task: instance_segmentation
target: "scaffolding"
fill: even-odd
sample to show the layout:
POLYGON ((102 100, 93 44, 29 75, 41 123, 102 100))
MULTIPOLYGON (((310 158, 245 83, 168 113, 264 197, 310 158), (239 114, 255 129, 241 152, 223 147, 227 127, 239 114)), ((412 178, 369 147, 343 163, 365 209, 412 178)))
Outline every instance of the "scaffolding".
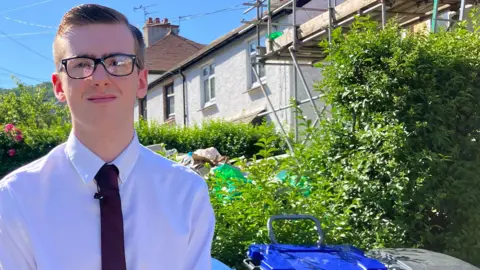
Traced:
MULTIPOLYGON (((272 5, 271 0, 257 0, 253 2, 243 4, 249 7, 244 14, 256 9, 256 19, 244 23, 250 24, 256 27, 257 52, 256 59, 252 64, 253 73, 259 82, 260 77, 257 67, 261 65, 289 65, 293 67, 293 99, 297 105, 311 103, 316 118, 313 122, 314 128, 323 116, 315 101, 321 99, 321 96, 314 96, 307 83, 304 75, 300 66, 311 66, 327 57, 317 44, 326 39, 331 43, 332 31, 336 28, 341 26, 347 28, 354 20, 357 15, 369 15, 373 19, 380 22, 384 28, 388 20, 393 19, 402 27, 407 28, 431 19, 431 31, 437 31, 437 21, 444 21, 457 22, 465 19, 465 7, 469 5, 478 4, 478 0, 338 0, 338 5, 336 0, 329 0, 326 9, 317 9, 300 7, 296 4, 302 0, 277 0, 276 5, 272 5), (273 22, 273 15, 283 10, 291 11, 293 21, 286 25, 273 22), (297 12, 301 10, 322 12, 317 16, 300 24, 297 20, 297 12), (439 18, 438 14, 454 10, 459 13, 458 20, 439 18), (298 88, 297 83, 299 79, 309 99, 298 101, 298 88), (262 27, 266 29, 266 46, 260 46, 262 27), (282 25, 288 27, 281 32, 272 32, 272 25, 282 25)), ((260 87, 268 103, 269 110, 258 116, 272 114, 285 138, 290 151, 293 151, 293 144, 289 139, 286 131, 279 119, 278 112, 293 107, 289 105, 275 108, 267 92, 264 84, 260 83, 260 87)), ((295 114, 294 123, 295 142, 298 142, 299 134, 298 118, 295 114)))

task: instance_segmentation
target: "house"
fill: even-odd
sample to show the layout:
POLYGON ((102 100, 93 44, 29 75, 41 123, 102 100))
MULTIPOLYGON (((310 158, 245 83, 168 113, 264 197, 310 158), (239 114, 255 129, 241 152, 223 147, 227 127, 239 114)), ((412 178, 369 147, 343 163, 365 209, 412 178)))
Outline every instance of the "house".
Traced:
MULTIPOLYGON (((146 119, 164 123, 186 126, 198 124, 207 119, 224 119, 230 121, 258 122, 264 119, 278 124, 271 114, 259 116, 262 112, 269 110, 267 100, 260 86, 263 83, 274 108, 288 107, 291 99, 295 96, 293 75, 294 69, 291 63, 287 64, 285 60, 277 61, 278 65, 258 65, 257 70, 261 80, 257 80, 251 65, 256 59, 258 40, 260 36, 260 46, 265 47, 266 28, 257 35, 256 28, 253 24, 243 24, 181 61, 156 76, 153 81, 149 81, 148 94, 146 100, 148 111, 146 119)), ((309 8, 307 10, 297 10, 296 15, 297 24, 302 23, 323 12, 328 6, 328 0, 297 0, 297 7, 309 8)), ((279 8, 272 16, 273 25, 272 32, 281 31, 293 23, 293 17, 292 10, 279 8)), ((309 86, 313 85, 315 81, 320 79, 320 70, 311 66, 304 66, 302 69, 309 86)), ((277 112, 282 125, 291 125, 294 118, 291 108, 277 112)), ((297 79, 298 88, 297 101, 308 98, 299 79, 297 79)), ((286 0, 272 1, 272 6, 281 6, 286 0)), ((152 58, 161 57, 160 53, 146 56, 152 58)))
MULTIPOLYGON (((207 119, 221 119, 257 123, 264 119, 284 128, 294 127, 296 118, 293 109, 288 108, 293 97, 298 101, 308 100, 307 93, 291 62, 291 59, 280 58, 272 65, 254 65, 261 80, 258 80, 252 68, 258 51, 265 47, 266 26, 258 34, 256 26, 246 23, 224 35, 173 66, 149 83, 147 102, 149 110, 146 119, 164 123, 186 126, 200 124, 207 119), (271 112, 271 107, 276 108, 278 119, 271 112), (269 98, 265 98, 264 88, 269 98)), ((328 7, 328 0, 297 0, 296 5, 303 8, 295 12, 297 26, 304 24, 302 30, 313 30, 312 27, 326 23, 325 17, 316 15, 324 14, 328 7), (315 22, 303 24, 304 22, 311 22, 313 17, 315 22)), ((287 0, 272 0, 272 6, 278 7, 272 15, 272 32, 288 33, 287 28, 291 29, 294 16, 290 8, 281 8, 287 0)), ((357 12, 356 7, 366 9, 374 6, 378 8, 378 2, 374 0, 367 0, 359 2, 355 0, 335 0, 339 10, 335 10, 335 16, 346 15, 357 12)), ((301 67, 307 86, 311 89, 315 82, 322 80, 320 69, 307 65, 301 67)), ((308 101, 307 102, 300 106, 306 118, 314 120, 316 114, 308 101)), ((442 13, 439 17, 443 19, 454 18, 454 13, 442 13)), ((317 99, 314 104, 320 109, 325 106, 321 100, 317 99)), ((439 26, 449 26, 444 21, 439 21, 439 26)), ((289 36, 285 35, 278 38, 279 42, 289 36)), ((316 54, 316 49, 312 46, 311 50, 316 54)), ((426 8, 418 6, 419 11, 426 8)), ((315 30, 323 31, 323 27, 315 30)), ((425 16, 430 16, 426 10, 425 16)), ((413 13, 410 19, 418 13, 413 13)), ((417 24, 411 27, 421 27, 417 24)))
MULTIPOLYGON (((179 26, 170 24, 168 19, 161 20, 158 18, 149 18, 143 28, 146 47, 145 56, 145 64, 149 71, 148 76, 148 81, 152 82, 178 63, 184 60, 206 46, 183 37, 179 35, 179 26)), ((137 100, 135 112, 135 119, 138 119, 141 115, 144 119, 148 118, 147 109, 148 99, 154 98, 148 95, 143 100, 137 100)))

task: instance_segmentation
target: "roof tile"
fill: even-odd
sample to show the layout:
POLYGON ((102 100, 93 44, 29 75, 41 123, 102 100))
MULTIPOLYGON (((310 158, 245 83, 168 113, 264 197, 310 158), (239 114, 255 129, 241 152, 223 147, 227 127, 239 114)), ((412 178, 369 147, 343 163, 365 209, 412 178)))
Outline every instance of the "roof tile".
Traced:
POLYGON ((146 48, 145 56, 146 62, 146 66, 149 70, 162 71, 167 71, 180 62, 186 59, 204 47, 205 45, 200 44, 180 36, 173 33, 169 33, 164 37, 156 42, 152 45, 146 48))

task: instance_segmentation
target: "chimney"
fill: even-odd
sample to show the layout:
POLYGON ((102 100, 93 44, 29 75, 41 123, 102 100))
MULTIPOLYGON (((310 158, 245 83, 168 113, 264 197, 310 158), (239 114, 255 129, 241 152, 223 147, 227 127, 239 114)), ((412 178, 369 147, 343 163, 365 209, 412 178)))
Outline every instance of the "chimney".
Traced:
POLYGON ((164 37, 169 34, 174 34, 178 35, 179 31, 179 25, 173 25, 169 23, 167 18, 164 18, 161 22, 159 17, 155 18, 156 19, 149 18, 143 28, 143 32, 146 46, 148 47, 152 45, 156 42, 164 37))

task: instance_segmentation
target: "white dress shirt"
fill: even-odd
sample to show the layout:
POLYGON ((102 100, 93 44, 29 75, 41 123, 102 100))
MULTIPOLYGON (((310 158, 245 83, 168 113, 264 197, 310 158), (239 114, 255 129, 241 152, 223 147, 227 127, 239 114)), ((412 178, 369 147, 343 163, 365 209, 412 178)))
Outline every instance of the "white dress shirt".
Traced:
MULTIPOLYGON (((94 177, 104 163, 101 159, 83 145, 72 133, 66 142, 56 147, 45 156, 7 175, 0 183, 0 270, 101 270, 100 214, 99 200, 93 198, 97 188, 94 177)), ((213 210, 209 199, 208 186, 202 178, 190 170, 156 154, 140 144, 136 134, 130 144, 113 163, 119 168, 119 184, 123 213, 127 270, 157 270, 162 269, 177 270, 211 270, 211 243, 213 236, 215 221, 213 210)))

